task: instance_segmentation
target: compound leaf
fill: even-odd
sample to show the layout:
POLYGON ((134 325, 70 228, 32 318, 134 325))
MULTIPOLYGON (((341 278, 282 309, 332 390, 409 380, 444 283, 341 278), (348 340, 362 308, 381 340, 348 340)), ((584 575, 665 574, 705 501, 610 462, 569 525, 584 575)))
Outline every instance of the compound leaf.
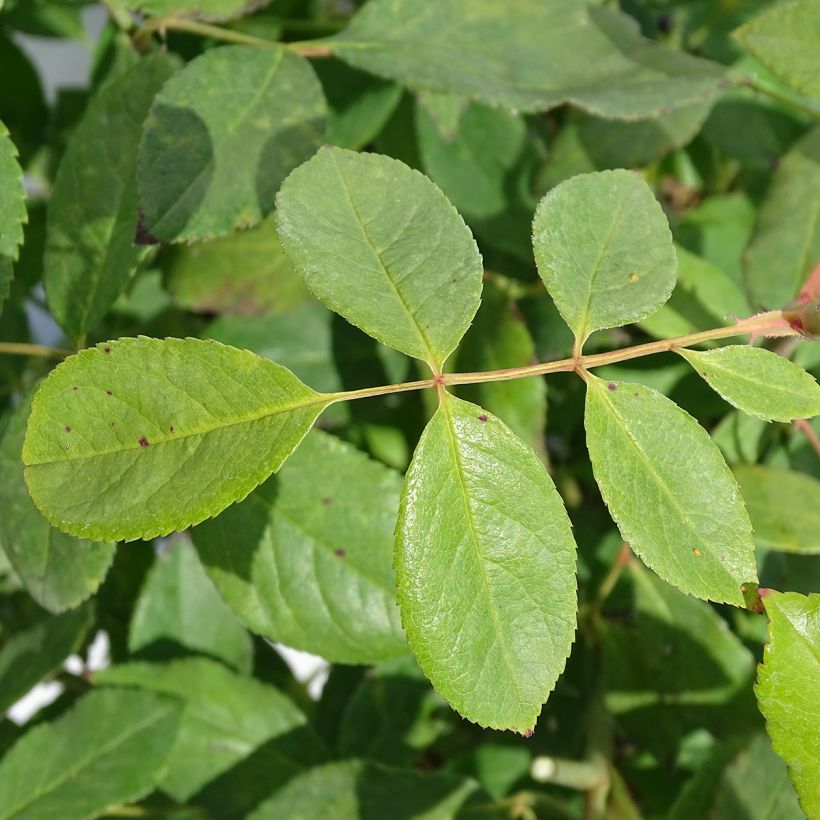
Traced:
POLYGON ((160 776, 176 736, 180 711, 178 701, 151 693, 111 689, 88 693, 70 710, 52 723, 37 726, 27 732, 3 758, 0 764, 0 819, 33 820, 50 817, 72 820, 99 816, 120 803, 136 800, 152 790, 160 776))
POLYGON ((34 599, 47 610, 55 613, 76 606, 95 592, 108 570, 114 556, 114 544, 90 541, 69 536, 52 527, 34 506, 25 484, 21 454, 31 400, 30 394, 15 408, 0 442, 0 545, 15 572, 34 599))
POLYGON ((744 498, 755 533, 755 540, 758 545, 787 552, 804 553, 820 553, 820 481, 809 475, 797 472, 758 465, 740 465, 733 469, 744 498))
POLYGON ((604 499, 622 535, 649 567, 671 584, 696 597, 744 606, 743 586, 757 584, 751 525, 736 483, 719 450, 704 429, 680 407, 657 391, 637 384, 606 382, 588 375, 585 420, 588 447, 593 470, 604 499))
POLYGON ((490 0, 438 0, 434 5, 424 0, 371 0, 339 35, 322 41, 335 55, 357 67, 402 83, 415 90, 443 91, 522 111, 542 111, 569 102, 604 117, 634 119, 711 97, 724 85, 723 70, 717 65, 653 44, 641 37, 635 21, 614 9, 592 6, 588 8, 572 0, 544 3, 537 0, 510 0, 502 5, 490 0))
POLYGON ((26 482, 37 507, 56 527, 76 536, 98 539, 145 539, 182 529, 217 514, 230 504, 241 499, 279 467, 292 452, 330 399, 306 387, 288 370, 253 354, 213 342, 193 339, 159 340, 143 337, 109 342, 79 352, 52 371, 35 395, 23 450, 26 482))
POLYGON ((764 349, 740 345, 732 345, 705 352, 683 349, 677 350, 716 392, 735 407, 750 415, 769 421, 789 422, 795 419, 810 418, 820 413, 820 387, 813 377, 796 364, 777 354, 764 349))
POLYGON ((483 271, 481 257, 471 233, 446 197, 429 179, 396 160, 373 154, 360 154, 337 148, 324 148, 288 177, 277 198, 277 222, 282 246, 311 289, 323 303, 378 340, 402 352, 425 361, 437 371, 465 333, 479 305, 483 271))
POLYGON ((397 527, 396 562, 399 605, 410 645, 435 688, 465 717, 486 727, 530 732, 569 655, 576 623, 575 545, 562 501, 538 457, 499 420, 470 403, 444 393, 438 410, 423 433, 406 478, 397 527))
POLYGON ((392 542, 402 483, 399 474, 371 460, 350 445, 319 431, 312 431, 281 472, 257 489, 248 499, 211 521, 204 522, 191 533, 205 567, 220 593, 248 627, 274 641, 317 654, 335 663, 370 663, 405 653, 407 648, 395 602, 395 578, 392 566, 392 542))
MULTIPOLYGON (((305 717, 292 702, 274 688, 255 679, 238 674, 207 658, 188 658, 164 664, 152 663, 128 663, 105 670, 95 675, 96 684, 128 686, 172 696, 181 700, 184 705, 177 737, 160 783, 161 788, 179 802, 184 802, 215 778, 243 761, 248 762, 255 751, 260 750, 260 768, 266 773, 262 783, 265 790, 258 798, 265 797, 297 772, 326 759, 321 742, 307 724, 305 717)), ((244 806, 231 805, 230 816, 243 815, 255 805, 248 788, 243 795, 244 806)), ((223 805, 220 818, 229 814, 223 805)), ((222 788, 223 792, 239 791, 222 788)))
POLYGON ((307 60, 281 47, 229 46, 208 50, 167 83, 155 100, 143 130, 137 167, 140 200, 147 230, 157 239, 175 241, 210 238, 256 223, 272 209, 275 194, 286 175, 313 153, 323 140, 325 104, 320 83, 307 60))
POLYGON ((820 48, 820 4, 815 0, 787 0, 764 8, 763 12, 735 31, 733 36, 766 67, 786 83, 805 94, 820 98, 820 72, 818 68, 818 52, 820 48))
POLYGON ((765 648, 763 664, 759 668, 755 691, 760 708, 765 718, 774 749, 787 763, 804 812, 811 818, 820 814, 820 747, 817 742, 820 731, 820 703, 816 697, 820 684, 820 595, 803 596, 799 594, 769 591, 763 601, 769 620, 769 642, 765 648))
POLYGON ((539 273, 563 317, 575 334, 579 346, 593 331, 635 322, 651 314, 668 299, 675 285, 677 259, 671 234, 664 212, 645 182, 635 174, 624 170, 613 170, 575 176, 550 191, 539 204, 533 223, 533 242, 539 273))
POLYGON ((92 100, 73 134, 60 165, 48 206, 44 280, 49 307, 56 320, 69 336, 77 340, 99 323, 127 283, 145 253, 145 248, 134 244, 138 221, 138 209, 135 176, 140 130, 156 94, 176 68, 178 62, 165 54, 142 59, 121 77, 105 85, 92 100))

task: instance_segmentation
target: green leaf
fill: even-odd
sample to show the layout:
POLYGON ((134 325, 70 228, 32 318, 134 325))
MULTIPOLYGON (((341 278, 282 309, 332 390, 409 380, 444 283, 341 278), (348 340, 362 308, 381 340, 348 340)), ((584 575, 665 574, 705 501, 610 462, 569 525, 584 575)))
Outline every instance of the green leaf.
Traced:
POLYGON ((755 533, 755 540, 758 545, 788 552, 809 554, 820 553, 820 481, 806 474, 763 466, 743 465, 735 468, 734 472, 744 498, 755 533))
POLYGON ((474 781, 447 773, 420 772, 409 769, 394 769, 363 761, 341 761, 316 768, 296 778, 249 816, 248 820, 280 820, 284 818, 310 818, 314 820, 333 820, 337 818, 366 818, 389 817, 393 820, 441 820, 456 816, 463 805, 480 790, 474 781))
POLYGON ((753 236, 745 254, 745 281, 752 303, 759 308, 780 309, 794 299, 814 266, 820 259, 820 198, 816 195, 820 184, 820 125, 817 125, 779 161, 770 187, 760 209, 753 236))
MULTIPOLYGON (((44 617, 25 629, 11 635, 5 642, 0 653, 0 711, 4 712, 45 677, 60 669, 65 659, 79 648, 93 621, 93 610, 89 605, 60 615, 44 617)), ((4 805, 0 800, 0 808, 4 805)))
POLYGON ((387 78, 398 80, 414 90, 444 91, 521 111, 543 111, 568 102, 605 117, 633 119, 712 97, 723 84, 723 70, 718 66, 657 45, 641 38, 636 21, 613 9, 596 6, 585 8, 573 0, 544 3, 533 0, 510 0, 502 6, 492 0, 441 0, 432 5, 425 0, 371 0, 339 35, 322 41, 335 55, 357 67, 387 78))
POLYGON ((820 72, 818 68, 818 52, 820 48, 820 8, 816 0, 787 0, 772 5, 734 32, 735 39, 773 73, 789 85, 809 96, 820 97, 820 72))
POLYGON ((97 326, 128 282, 145 253, 145 248, 134 244, 138 221, 137 194, 135 176, 140 130, 156 94, 177 67, 177 61, 166 54, 143 58, 121 77, 105 85, 92 100, 74 131, 60 166, 49 202, 44 270, 44 278, 49 307, 58 324, 74 339, 78 339, 97 326))
POLYGON ((674 287, 677 261, 671 234, 664 212, 647 185, 639 176, 624 170, 616 170, 581 175, 571 178, 549 192, 538 206, 533 225, 533 242, 538 270, 559 310, 581 346, 592 331, 636 322, 652 313, 668 299, 674 287))
POLYGON ((174 700, 152 694, 125 690, 107 690, 88 693, 73 708, 52 723, 36 726, 25 734, 0 762, 0 818, 6 820, 41 820, 48 817, 73 820, 99 816, 119 804, 136 800, 151 791, 160 776, 176 736, 180 707, 174 700))
POLYGON ((755 691, 774 749, 787 764, 803 810, 811 818, 820 812, 820 749, 816 741, 820 724, 820 706, 816 694, 820 686, 820 595, 803 596, 796 593, 767 592, 764 603, 769 620, 769 642, 765 649, 763 663, 760 667, 755 691))
POLYGON ((98 539, 146 539, 180 530, 213 516, 243 497, 282 465, 330 400, 299 382, 288 370, 252 354, 212 342, 189 339, 156 340, 143 337, 109 342, 79 352, 52 371, 35 395, 23 450, 26 483, 37 507, 56 527, 73 535, 98 539))
POLYGON ((277 222, 282 246, 313 292, 323 303, 384 344, 427 362, 436 372, 455 348, 472 319, 479 305, 483 272, 480 254, 467 226, 439 189, 427 178, 394 159, 372 154, 359 154, 336 148, 324 148, 287 178, 277 198, 277 222))
POLYGON ((189 310, 246 316, 283 313, 304 302, 309 295, 301 279, 284 256, 272 219, 267 219, 255 227, 208 242, 172 247, 164 261, 165 285, 178 304, 189 310))
POLYGON ((473 404, 442 394, 440 406, 423 434, 407 474, 397 526, 396 563, 399 605, 410 645, 435 688, 465 717, 487 727, 529 732, 562 670, 573 641, 576 620, 575 545, 561 500, 538 457, 500 421, 473 404))
POLYGON ((651 569, 667 582, 696 597, 744 606, 743 587, 757 583, 751 526, 735 481, 719 451, 704 429, 688 414, 663 395, 639 384, 604 382, 588 374, 585 420, 589 453, 595 476, 605 501, 623 537, 651 569))
POLYGON ((228 19, 236 16, 246 8, 252 5, 248 0, 126 0, 126 6, 153 16, 162 16, 166 15, 204 17, 214 20, 228 19))
POLYGON ((34 506, 25 484, 21 456, 26 425, 30 411, 31 396, 27 395, 17 406, 0 441, 0 545, 15 572, 28 591, 41 606, 54 613, 76 606, 95 592, 106 574, 114 556, 114 544, 76 539, 52 528, 34 506))
MULTIPOLYGON (((130 663, 105 670, 95 675, 96 684, 128 686, 173 696, 184 703, 178 734, 166 770, 159 783, 160 788, 182 804, 220 775, 230 776, 232 768, 255 766, 266 774, 254 786, 250 781, 238 804, 226 799, 216 816, 223 818, 245 813, 300 771, 326 759, 322 744, 296 706, 276 689, 255 679, 238 675, 216 662, 203 658, 190 658, 165 664, 130 663)), ((223 784, 221 790, 239 792, 223 784)), ((194 802, 203 802, 199 796, 194 802)))
POLYGON ((13 271, 12 264, 18 257, 19 247, 23 240, 23 225, 27 220, 25 200, 26 196, 22 181, 23 175, 17 159, 17 149, 10 139, 8 130, 0 121, 0 311, 5 300, 8 296, 13 271))
POLYGON ((795 419, 810 418, 820 413, 820 387, 810 374, 786 358, 768 350, 740 345, 732 345, 704 352, 686 349, 676 349, 717 393, 735 407, 750 415, 769 421, 789 422, 795 419))
POLYGON ((313 153, 323 140, 325 107, 321 86, 307 60, 277 45, 269 48, 230 46, 210 49, 187 65, 157 96, 143 130, 137 167, 139 192, 147 229, 158 239, 174 241, 209 238, 255 224, 272 210, 275 194, 286 175, 313 153))
POLYGON ((183 541, 175 541, 167 552, 158 555, 137 600, 129 630, 128 649, 136 658, 159 659, 190 653, 200 653, 220 660, 242 672, 250 673, 253 661, 253 649, 251 637, 215 591, 191 546, 183 541))
POLYGON ((392 541, 401 488, 401 476, 369 459, 350 445, 314 430, 280 473, 253 493, 246 501, 196 528, 191 534, 207 571, 222 596, 249 628, 275 641, 342 663, 370 663, 407 652, 395 599, 395 581, 392 566, 392 541))
MULTIPOLYGON (((536 361, 534 342, 515 305, 501 289, 489 284, 485 286, 482 304, 474 322, 460 345, 457 356, 457 369, 464 372, 502 369, 529 365, 536 361)), ((467 385, 459 389, 459 395, 486 408, 496 415, 537 452, 544 455, 544 433, 547 411, 547 391, 545 379, 540 378, 523 379, 467 385)))
POLYGON ((633 611, 615 613, 616 617, 605 620, 602 632, 603 656, 603 679, 606 706, 629 739, 659 755, 665 749, 674 748, 686 734, 698 728, 705 728, 719 737, 728 734, 753 717, 755 710, 750 684, 754 673, 755 658, 712 606, 682 593, 643 568, 639 562, 632 560, 626 575, 632 583, 633 611))

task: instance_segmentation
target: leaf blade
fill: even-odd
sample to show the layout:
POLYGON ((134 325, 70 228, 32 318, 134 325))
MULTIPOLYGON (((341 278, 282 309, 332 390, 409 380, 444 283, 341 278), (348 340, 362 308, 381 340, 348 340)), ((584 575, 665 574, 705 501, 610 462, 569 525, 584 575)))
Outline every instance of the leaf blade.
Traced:
POLYGON ((399 604, 409 642, 422 668, 437 690, 465 717, 482 725, 525 732, 530 731, 569 654, 575 631, 575 546, 562 502, 538 458, 498 420, 475 406, 447 394, 422 436, 406 479, 397 528, 396 563, 399 604), (441 532, 461 539, 452 547, 435 536, 441 532))
POLYGON ((250 354, 217 343, 191 339, 156 340, 143 337, 109 342, 80 352, 54 369, 35 395, 23 450, 26 482, 36 505, 56 527, 79 537, 132 540, 153 537, 196 524, 242 498, 283 463, 331 399, 308 388, 284 368, 250 354), (223 463, 213 478, 213 465, 223 463), (161 493, 173 484, 173 494, 161 493), (75 481, 80 469, 84 482, 75 481))

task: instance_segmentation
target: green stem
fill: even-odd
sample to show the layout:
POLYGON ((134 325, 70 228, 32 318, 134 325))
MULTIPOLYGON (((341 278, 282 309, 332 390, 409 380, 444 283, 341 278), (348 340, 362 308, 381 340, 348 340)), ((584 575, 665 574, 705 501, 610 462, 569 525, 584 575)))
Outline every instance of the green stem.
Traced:
POLYGON ((176 30, 233 43, 266 47, 269 47, 280 44, 276 41, 268 40, 218 26, 194 20, 172 16, 151 18, 137 30, 133 37, 134 44, 142 42, 151 34, 155 32, 162 34, 168 30, 176 30))
POLYGON ((588 791, 598 788, 603 782, 607 782, 607 771, 605 763, 599 760, 577 761, 548 756, 539 756, 533 759, 530 771, 531 778, 540 783, 549 783, 562 786, 580 791, 588 791))
POLYGON ((20 343, 0 342, 0 354, 35 356, 62 359, 72 354, 74 351, 33 344, 20 343))
POLYGON ((747 75, 740 78, 739 82, 749 88, 813 118, 820 120, 820 107, 812 100, 801 95, 783 89, 759 77, 747 75))
POLYGON ((298 41, 286 44, 286 47, 304 57, 325 58, 333 56, 332 48, 321 41, 298 41))

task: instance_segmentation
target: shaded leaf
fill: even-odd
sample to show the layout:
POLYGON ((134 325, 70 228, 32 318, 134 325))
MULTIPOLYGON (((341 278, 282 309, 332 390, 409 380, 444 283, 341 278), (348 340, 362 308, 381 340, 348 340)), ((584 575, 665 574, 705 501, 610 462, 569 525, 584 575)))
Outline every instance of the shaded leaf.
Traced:
POLYGON ((440 405, 421 438, 407 474, 397 526, 396 563, 399 605, 410 645, 433 686, 465 717, 482 725, 525 733, 531 730, 568 657, 575 632, 575 545, 561 499, 539 459, 501 422, 477 406, 442 393, 440 405))
POLYGON ((115 549, 113 544, 76 539, 53 528, 34 506, 24 481, 22 457, 23 440, 30 410, 30 394, 15 408, 0 443, 0 545, 16 574, 29 592, 40 605, 52 612, 59 612, 77 605, 94 593, 105 576, 112 561, 115 549))
POLYGON ((820 813, 820 746, 817 741, 820 731, 820 704, 816 695, 820 685, 820 595, 803 596, 798 594, 769 591, 763 600, 769 620, 769 642, 765 648, 763 664, 759 669, 755 691, 774 749, 787 764, 803 810, 810 818, 820 813))
POLYGON ((189 339, 156 340, 143 337, 109 342, 79 352, 52 371, 35 395, 23 452, 26 483, 37 506, 56 527, 77 536, 128 540, 153 537, 186 528, 216 514, 243 497, 280 467, 330 400, 299 382, 288 370, 252 354, 212 342, 189 339))
POLYGON ((605 382, 588 374, 585 425, 592 468, 604 499, 623 537, 646 563, 666 581, 699 598, 744 606, 743 586, 757 584, 751 526, 736 483, 718 449, 701 426, 673 402, 655 390, 637 384, 605 382))
POLYGON ((745 281, 751 300, 756 307, 771 309, 781 308, 793 300, 816 263, 820 262, 820 198, 817 194, 820 184, 820 126, 816 126, 785 155, 774 174, 771 185, 761 206, 752 238, 745 254, 744 267, 745 281))
POLYGON ((183 541, 176 541, 167 552, 159 554, 146 579, 136 603, 129 629, 128 649, 135 657, 158 660, 189 653, 198 653, 219 659, 242 672, 250 673, 253 661, 253 649, 251 637, 233 615, 214 589, 191 546, 183 541))
POLYGON ((176 68, 178 62, 165 54, 143 58, 121 77, 105 85, 91 101, 73 133, 59 169, 48 205, 44 279, 49 308, 56 320, 69 336, 77 340, 97 326, 125 286, 145 253, 145 248, 133 245, 139 217, 135 176, 140 130, 156 94, 176 68))
POLYGON ((27 221, 25 200, 26 196, 22 181, 23 175, 17 159, 17 151, 5 126, 0 121, 0 311, 8 295, 13 272, 12 263, 17 259, 19 246, 23 240, 23 224, 27 221))
POLYGON ((324 129, 325 105, 321 87, 307 60, 276 45, 266 48, 231 46, 210 49, 187 65, 158 95, 143 129, 137 167, 140 200, 147 228, 157 239, 175 241, 209 238, 257 223, 273 208, 274 195, 288 172, 308 158, 321 143, 324 129))
POLYGON ((191 658, 166 664, 130 663, 108 669, 94 675, 97 684, 127 686, 173 696, 184 703, 178 734, 159 786, 177 801, 185 802, 220 775, 232 778, 240 767, 254 766, 265 774, 260 795, 260 784, 245 783, 245 795, 230 781, 223 782, 221 791, 226 792, 218 814, 220 818, 242 815, 301 770, 325 761, 326 755, 319 739, 308 725, 304 715, 281 692, 255 679, 238 675, 216 662, 202 658, 191 658))
POLYGON ((791 361, 771 351, 742 345, 732 345, 705 352, 685 349, 676 349, 715 391, 735 407, 750 415, 769 421, 773 420, 784 422, 811 417, 820 414, 820 387, 812 376, 791 361))
POLYGON ((126 5, 130 8, 155 16, 173 15, 202 17, 215 20, 222 20, 237 16, 245 9, 254 5, 252 0, 126 0, 126 5))
POLYGON ((724 82, 721 67, 643 40, 634 20, 616 10, 599 6, 584 7, 573 0, 561 0, 547 4, 531 0, 511 0, 502 6, 489 0, 440 0, 432 6, 424 0, 373 0, 360 11, 341 34, 323 41, 337 56, 359 68, 402 83, 415 90, 444 91, 523 111, 545 110, 567 102, 609 118, 637 118, 712 97, 724 82))
POLYGON ((255 227, 204 243, 176 246, 170 250, 164 261, 165 285, 178 304, 190 310, 241 315, 245 316, 283 313, 304 302, 309 297, 306 288, 285 257, 278 239, 272 219, 266 219, 255 227))
POLYGON ((453 817, 468 800, 479 793, 478 785, 473 781, 446 773, 426 773, 405 769, 392 769, 377 764, 357 761, 342 761, 313 769, 294 780, 250 815, 249 820, 280 820, 284 817, 295 819, 328 820, 344 817, 374 820, 388 816, 393 820, 429 820, 453 817))
POLYGON ((482 270, 481 257, 467 226, 439 189, 427 178, 392 158, 371 154, 358 154, 336 148, 325 148, 289 176, 277 198, 277 223, 282 246, 315 295, 326 305, 381 342, 426 362, 437 371, 468 328, 480 300, 482 270))
POLYGON ((224 598, 249 628, 271 639, 340 663, 370 663, 407 652, 395 602, 395 583, 392 565, 392 539, 401 486, 401 477, 332 436, 314 430, 280 473, 253 493, 246 501, 196 528, 191 534, 207 571, 224 598))
POLYGON ((663 210, 644 181, 630 172, 618 170, 576 176, 556 187, 539 204, 533 224, 533 242, 539 273, 563 317, 575 334, 578 345, 582 344, 593 331, 638 321, 653 312, 669 298, 675 283, 677 260, 671 234, 663 210))
POLYGON ((734 470, 751 519, 757 544, 779 550, 797 553, 820 553, 820 481, 808 475, 792 471, 763 466, 741 465, 734 470))
POLYGON ((71 820, 95 817, 121 803, 136 800, 151 791, 160 776, 176 735, 180 708, 176 701, 153 694, 123 690, 106 690, 88 693, 69 711, 53 722, 35 727, 26 733, 0 761, 0 818, 38 820, 49 817, 71 820))
MULTIPOLYGON (((28 627, 9 636, 0 651, 0 711, 5 711, 44 678, 60 668, 67 657, 78 650, 93 621, 93 609, 86 606, 60 615, 43 617, 28 627)), ((0 812, 4 804, 0 799, 0 812)))
POLYGON ((805 94, 820 98, 820 73, 818 69, 818 52, 820 48, 820 6, 816 0, 787 0, 772 5, 734 32, 734 37, 765 66, 786 83, 805 94))

